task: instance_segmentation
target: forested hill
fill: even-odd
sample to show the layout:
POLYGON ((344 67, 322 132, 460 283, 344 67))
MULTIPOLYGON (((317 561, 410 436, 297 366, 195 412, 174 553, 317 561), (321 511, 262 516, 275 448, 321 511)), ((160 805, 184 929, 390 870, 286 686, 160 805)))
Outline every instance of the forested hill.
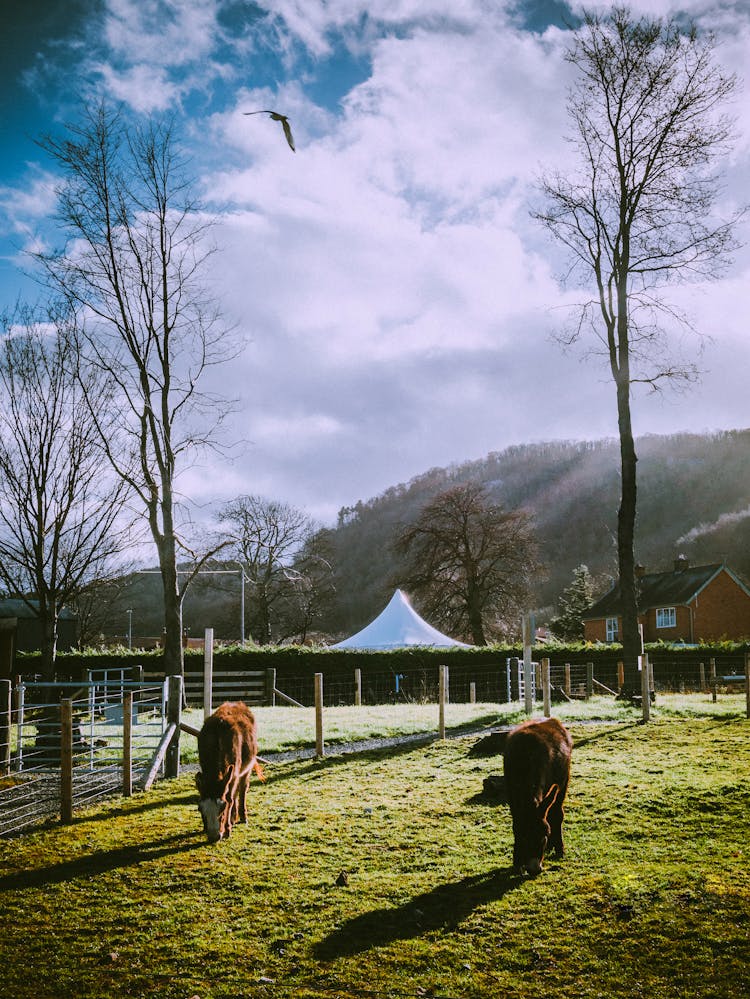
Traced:
MULTIPOLYGON (((533 515, 547 578, 538 580, 537 607, 553 604, 578 564, 583 563, 602 578, 616 575, 616 525, 619 500, 619 445, 616 439, 592 442, 552 442, 515 446, 476 461, 430 471, 375 498, 341 510, 334 534, 337 553, 338 583, 334 628, 346 633, 366 623, 388 600, 399 571, 391 545, 398 528, 412 521, 429 498, 457 483, 472 480, 486 484, 495 500, 510 510, 524 508, 533 515)), ((635 558, 651 570, 669 569, 676 554, 685 553, 693 563, 724 561, 750 580, 750 433, 749 429, 702 435, 645 436, 637 440, 639 490, 635 558)))

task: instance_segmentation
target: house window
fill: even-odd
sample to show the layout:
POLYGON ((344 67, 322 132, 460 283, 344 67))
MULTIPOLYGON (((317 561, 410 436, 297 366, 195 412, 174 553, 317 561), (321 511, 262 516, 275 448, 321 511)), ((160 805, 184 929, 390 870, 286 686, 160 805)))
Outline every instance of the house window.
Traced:
POLYGON ((656 628, 674 628, 676 625, 676 610, 673 606, 668 608, 658 608, 656 611, 656 628))
POLYGON ((606 631, 606 642, 616 642, 618 638, 618 617, 611 617, 605 619, 606 631))

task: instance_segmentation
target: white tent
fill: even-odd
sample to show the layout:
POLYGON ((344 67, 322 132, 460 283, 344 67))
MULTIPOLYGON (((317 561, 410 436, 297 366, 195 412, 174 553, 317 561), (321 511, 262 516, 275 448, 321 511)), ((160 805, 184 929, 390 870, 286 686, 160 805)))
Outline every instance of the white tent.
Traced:
POLYGON ((356 634, 332 646, 335 649, 356 649, 385 650, 416 646, 438 647, 465 646, 465 643, 457 641, 443 634, 423 620, 411 606, 406 595, 398 588, 388 604, 378 617, 356 634))

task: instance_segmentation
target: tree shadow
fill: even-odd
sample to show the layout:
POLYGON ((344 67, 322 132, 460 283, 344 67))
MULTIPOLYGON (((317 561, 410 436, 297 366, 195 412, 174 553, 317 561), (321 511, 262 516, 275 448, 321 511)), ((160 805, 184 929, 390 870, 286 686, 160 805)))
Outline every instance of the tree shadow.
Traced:
POLYGON ((354 917, 316 944, 313 949, 316 959, 327 960, 352 955, 399 940, 410 939, 437 929, 452 930, 479 906, 500 899, 523 883, 527 879, 513 873, 512 868, 503 868, 483 874, 466 877, 457 882, 441 885, 396 908, 383 908, 354 917))
POLYGON ((196 829, 195 834, 178 833, 156 841, 133 844, 82 856, 46 867, 7 874, 0 878, 0 892, 13 890, 42 887, 74 880, 78 878, 89 878, 121 868, 130 867, 143 862, 154 860, 206 846, 206 841, 202 829, 196 829))

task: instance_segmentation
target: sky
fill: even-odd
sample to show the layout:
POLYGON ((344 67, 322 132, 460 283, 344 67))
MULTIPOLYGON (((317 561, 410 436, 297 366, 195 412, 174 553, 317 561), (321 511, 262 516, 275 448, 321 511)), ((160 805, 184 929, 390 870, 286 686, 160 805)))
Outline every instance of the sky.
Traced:
MULTIPOLYGON (((56 178, 53 165, 35 140, 75 120, 85 99, 102 99, 136 113, 175 114, 203 202, 216 218, 209 284, 242 342, 241 354, 220 374, 220 388, 238 401, 228 432, 237 445, 230 454, 208 456, 184 475, 181 489, 200 510, 250 492, 299 506, 322 523, 334 523, 337 511, 426 471, 532 441, 616 437, 615 391, 607 367, 580 347, 565 352, 556 341, 578 289, 563 284, 564 261, 530 214, 542 171, 571 162, 564 96, 574 76, 564 56, 582 8, 556 0, 17 0, 1 0, 0 309, 38 297, 28 252, 52 246, 56 178), (268 107, 289 115, 297 151, 289 150, 278 122, 242 113, 268 107)), ((674 347, 698 358, 703 377, 688 393, 635 394, 635 433, 701 432, 750 426, 747 248, 741 248, 721 280, 676 291, 701 337, 681 335, 674 347)), ((750 0, 636 0, 633 11, 692 18, 700 30, 714 32, 721 65, 740 74, 750 62, 750 0)), ((721 207, 730 213, 746 200, 750 177, 750 121, 746 91, 741 87, 732 111, 737 119, 735 148, 726 157, 721 207)))

